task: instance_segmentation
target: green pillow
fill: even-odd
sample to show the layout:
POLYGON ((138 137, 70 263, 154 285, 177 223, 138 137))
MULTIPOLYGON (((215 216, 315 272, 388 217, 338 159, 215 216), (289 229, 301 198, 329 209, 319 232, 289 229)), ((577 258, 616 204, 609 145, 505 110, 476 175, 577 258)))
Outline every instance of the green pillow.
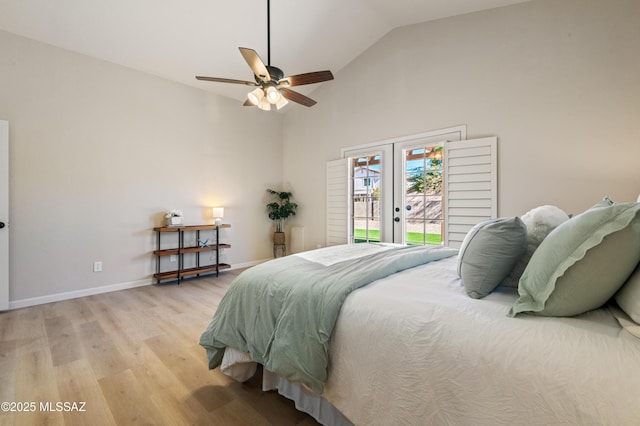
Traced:
POLYGON ((462 279, 463 284, 468 295, 473 298, 482 298, 492 292, 509 273, 523 254, 527 243, 527 233, 526 226, 519 217, 493 219, 476 224, 466 235, 459 252, 458 263, 458 274, 462 279))
POLYGON ((598 308, 610 299, 625 282, 640 260, 640 203, 625 203, 606 205, 601 203, 560 225, 546 237, 533 255, 520 280, 518 290, 520 295, 508 314, 512 317, 521 312, 528 312, 549 316, 573 316, 598 308))

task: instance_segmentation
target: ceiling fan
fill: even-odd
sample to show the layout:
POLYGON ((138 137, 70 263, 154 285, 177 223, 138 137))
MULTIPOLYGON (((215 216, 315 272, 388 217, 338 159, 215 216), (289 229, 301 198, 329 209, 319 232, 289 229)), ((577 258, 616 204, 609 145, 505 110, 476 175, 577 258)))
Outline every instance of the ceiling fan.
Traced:
POLYGON ((244 106, 256 106, 263 110, 270 110, 273 104, 279 109, 286 105, 289 100, 308 107, 315 105, 316 101, 302 94, 290 89, 290 87, 312 84, 334 79, 333 74, 329 70, 304 73, 286 77, 281 69, 270 65, 270 0, 267 0, 267 30, 268 60, 266 65, 254 50, 247 48, 239 47, 240 52, 254 74, 255 82, 215 77, 195 76, 199 80, 254 86, 258 87, 249 93, 245 102, 244 106))

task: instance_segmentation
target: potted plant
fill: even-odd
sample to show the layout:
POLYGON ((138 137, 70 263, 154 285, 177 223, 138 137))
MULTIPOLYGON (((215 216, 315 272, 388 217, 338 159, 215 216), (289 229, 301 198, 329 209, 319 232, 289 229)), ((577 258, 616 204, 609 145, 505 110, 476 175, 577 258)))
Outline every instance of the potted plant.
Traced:
POLYGON ((277 200, 266 205, 268 213, 268 217, 275 222, 275 228, 276 228, 273 239, 274 244, 285 244, 284 222, 289 217, 295 215, 298 205, 291 201, 292 193, 284 191, 276 191, 272 189, 267 189, 267 192, 275 197, 277 200))
POLYGON ((183 221, 183 214, 181 210, 174 209, 167 212, 165 215, 167 226, 178 226, 182 225, 183 221))

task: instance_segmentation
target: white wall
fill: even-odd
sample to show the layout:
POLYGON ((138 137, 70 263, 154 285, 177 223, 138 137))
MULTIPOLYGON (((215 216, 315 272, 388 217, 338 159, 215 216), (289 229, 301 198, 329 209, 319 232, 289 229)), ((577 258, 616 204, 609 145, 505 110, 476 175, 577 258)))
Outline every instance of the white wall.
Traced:
POLYGON ((150 282, 156 263, 151 253, 155 246, 153 227, 161 224, 163 213, 169 209, 183 209, 188 224, 213 222, 211 206, 225 206, 225 221, 233 225, 223 233, 223 240, 233 245, 225 254, 225 260, 234 266, 271 257, 270 236, 272 228, 265 211, 266 187, 280 184, 282 165, 281 134, 282 116, 243 107, 237 102, 155 77, 0 31, 0 118, 10 122, 10 302, 45 301, 47 296, 68 292, 92 291, 102 286, 129 285, 150 282), (95 260, 103 261, 104 272, 94 274, 92 267, 95 260))
POLYGON ((579 213, 607 194, 617 201, 634 201, 640 191, 640 57, 640 3, 636 0, 539 0, 512 6, 400 28, 392 31, 336 75, 336 80, 322 85, 312 96, 319 102, 312 110, 292 109, 285 117, 283 179, 290 184, 301 207, 295 223, 306 224, 306 249, 313 248, 325 239, 325 162, 339 157, 340 148, 463 124, 467 124, 468 138, 496 135, 499 139, 499 215, 519 215, 538 205, 554 204, 572 213, 579 213))
POLYGON ((150 282, 155 265, 152 253, 155 241, 151 228, 160 224, 165 209, 181 208, 190 224, 211 221, 209 206, 225 205, 225 220, 233 225, 225 237, 233 246, 226 254, 228 263, 240 265, 271 257, 271 226, 264 212, 265 188, 284 183, 301 207, 287 226, 305 225, 305 248, 314 248, 325 239, 325 162, 339 157, 340 148, 467 123, 468 137, 499 136, 499 215, 515 215, 541 204, 555 204, 574 214, 586 208, 606 193, 616 200, 634 200, 640 190, 640 55, 640 2, 633 0, 538 0, 527 3, 395 29, 340 72, 334 81, 321 84, 311 96, 320 103, 310 109, 292 106, 284 116, 241 107, 237 102, 0 31, 0 118, 10 122, 10 200, 11 204, 10 301, 37 300, 65 292, 94 291, 102 287, 150 282), (92 273, 93 260, 103 260, 104 273, 92 273))

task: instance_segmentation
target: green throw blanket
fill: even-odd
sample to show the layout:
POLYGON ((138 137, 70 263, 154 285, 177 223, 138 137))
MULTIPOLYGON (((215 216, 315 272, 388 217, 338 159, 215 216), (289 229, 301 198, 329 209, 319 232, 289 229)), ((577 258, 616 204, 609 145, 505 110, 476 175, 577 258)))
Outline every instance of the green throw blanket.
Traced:
MULTIPOLYGON (((328 375, 328 348, 330 337, 343 302, 350 292, 374 281, 400 271, 457 254, 457 250, 438 246, 392 246, 378 252, 324 266, 323 264, 307 260, 300 256, 289 256, 273 260, 246 270, 235 279, 217 309, 211 322, 200 338, 200 343, 207 351, 210 370, 221 364, 225 348, 229 346, 249 353, 253 360, 264 365, 267 369, 295 382, 301 382, 317 393, 321 393, 328 375)), ((325 249, 340 250, 340 246, 325 249)))

